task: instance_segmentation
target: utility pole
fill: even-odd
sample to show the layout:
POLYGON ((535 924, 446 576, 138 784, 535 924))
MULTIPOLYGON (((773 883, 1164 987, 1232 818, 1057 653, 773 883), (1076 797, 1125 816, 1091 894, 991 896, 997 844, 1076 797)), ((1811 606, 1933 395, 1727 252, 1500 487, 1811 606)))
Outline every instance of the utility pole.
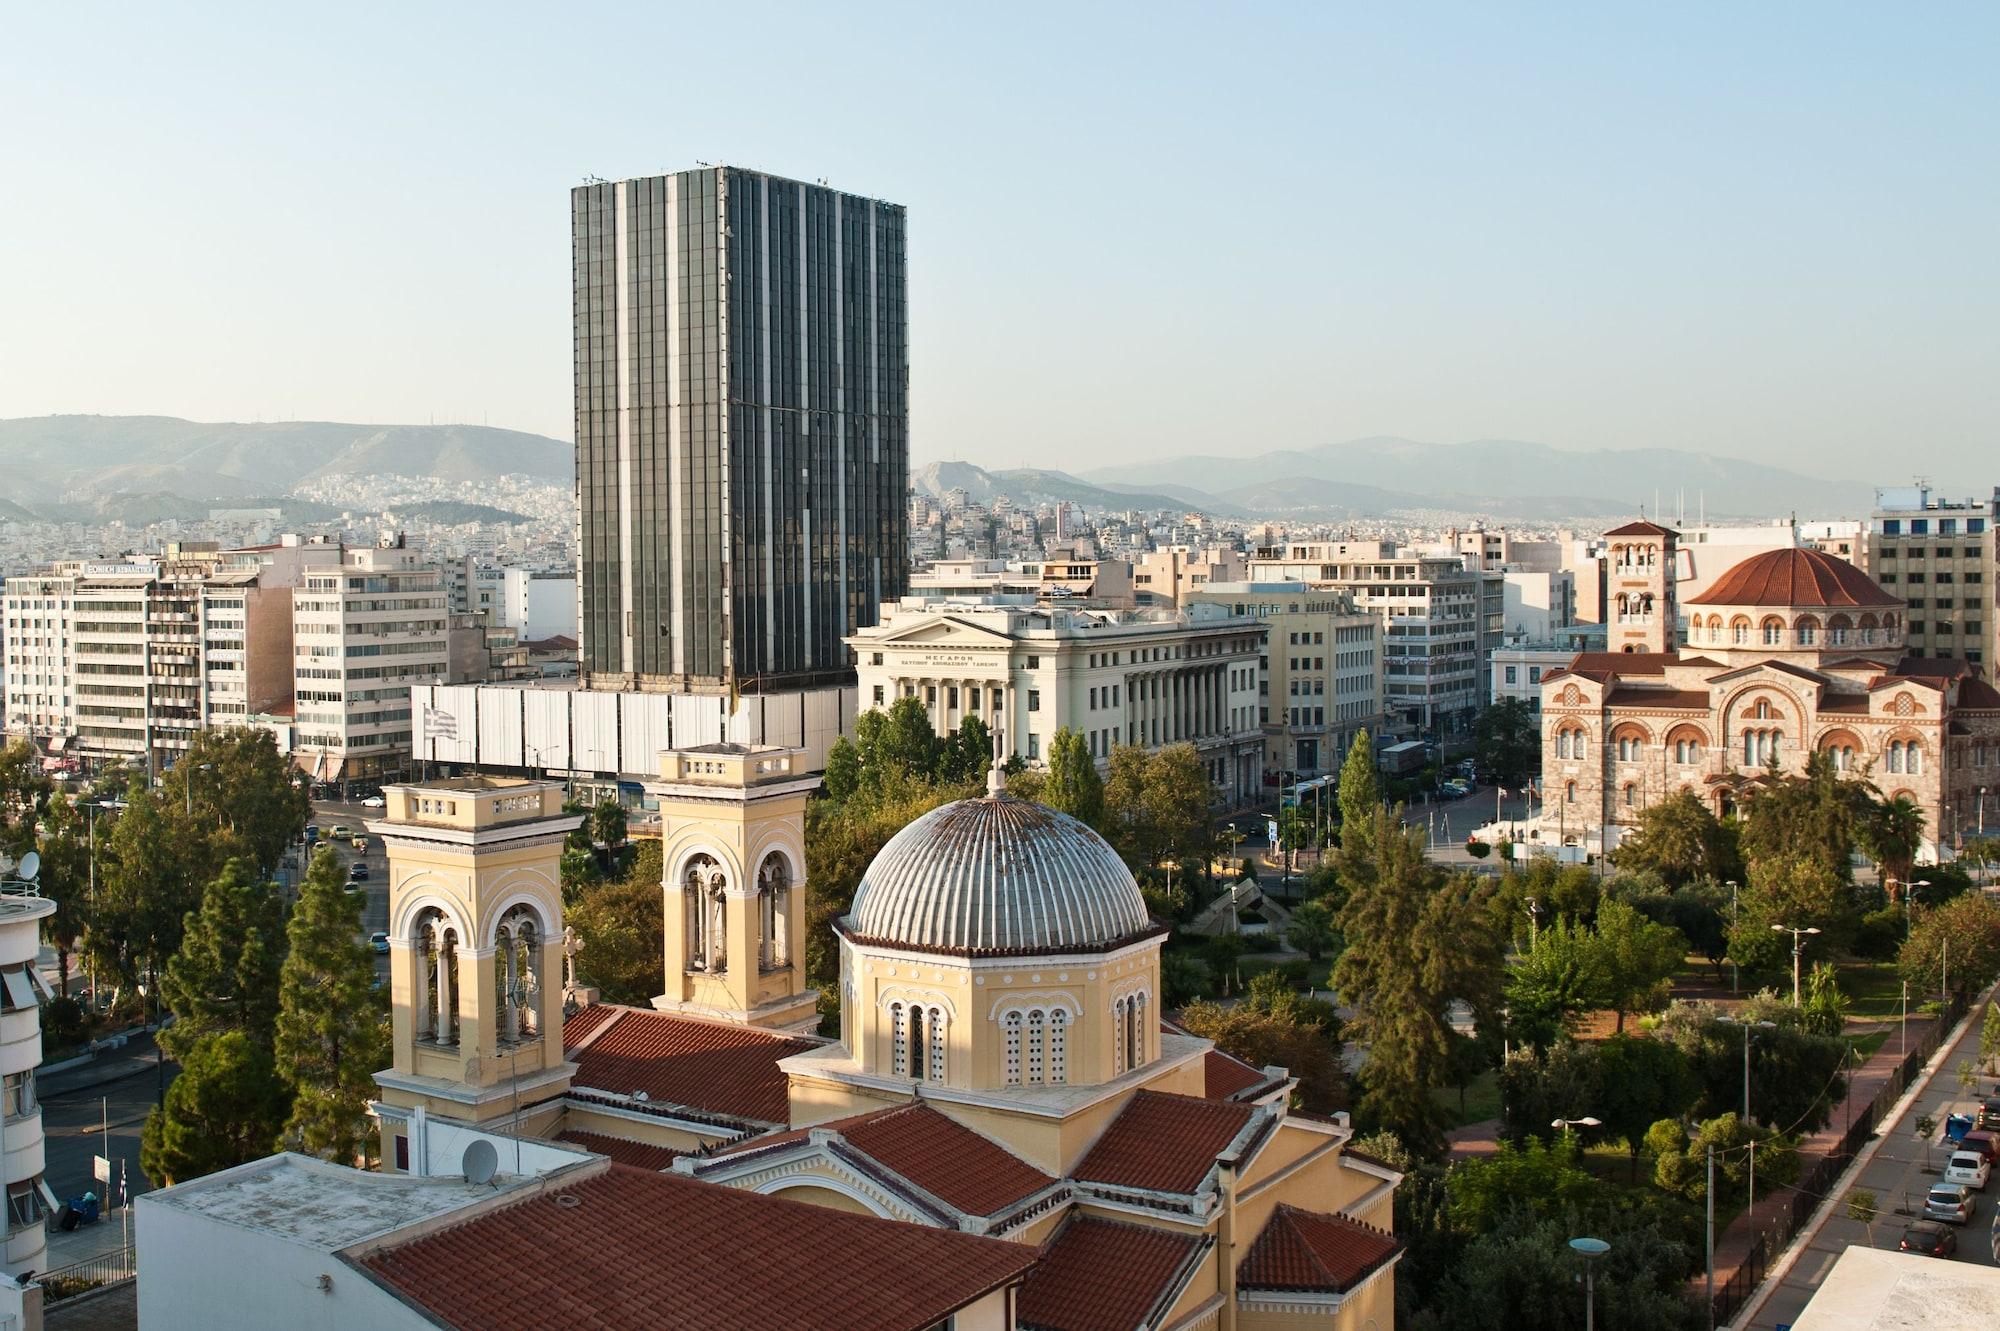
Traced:
POLYGON ((1714 1208, 1715 1169, 1714 1148, 1712 1141, 1707 1148, 1706 1217, 1706 1259, 1705 1300, 1709 1331, 1714 1331, 1714 1225, 1715 1221, 1714 1208))

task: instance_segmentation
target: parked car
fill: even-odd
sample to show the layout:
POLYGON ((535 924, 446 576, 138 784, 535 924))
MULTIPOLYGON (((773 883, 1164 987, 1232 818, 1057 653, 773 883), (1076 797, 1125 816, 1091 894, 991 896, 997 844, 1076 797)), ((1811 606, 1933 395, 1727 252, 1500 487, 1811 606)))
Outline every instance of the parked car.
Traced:
POLYGON ((1978 1129, 2000 1130, 2000 1096, 1993 1096, 1984 1100, 1978 1114, 1978 1129))
POLYGON ((370 877, 370 870, 365 862, 357 861, 350 865, 349 876, 350 881, 367 881, 370 877))
POLYGON ((1984 1130, 1971 1130, 1962 1135, 1959 1144, 1961 1149, 1979 1153, 1990 1163, 2000 1163, 2000 1132, 1984 1130))
POLYGON ((1958 1113, 1948 1113, 1944 1121, 1943 1137, 1946 1142, 1955 1145, 1961 1142, 1967 1133, 1973 1130, 1976 1125, 1972 1116, 1958 1113))
POLYGON ((1908 1227, 1902 1235, 1899 1247, 1901 1251, 1937 1257, 1948 1257, 1955 1253, 1957 1245, 1957 1231, 1945 1225, 1920 1221, 1908 1227))
POLYGON ((1983 1191, 1989 1179, 1992 1164, 1984 1156, 1975 1151, 1954 1151, 1945 1165, 1943 1180, 1947 1183, 1962 1184, 1976 1191, 1983 1191))
POLYGON ((1970 1222, 1973 1211, 1973 1201, 1970 1189, 1959 1183, 1939 1183, 1931 1185, 1921 1210, 1923 1218, 1962 1225, 1970 1222))
POLYGON ((389 942, 388 933, 381 931, 377 931, 371 935, 369 942, 372 951, 378 954, 386 954, 389 950, 389 942))

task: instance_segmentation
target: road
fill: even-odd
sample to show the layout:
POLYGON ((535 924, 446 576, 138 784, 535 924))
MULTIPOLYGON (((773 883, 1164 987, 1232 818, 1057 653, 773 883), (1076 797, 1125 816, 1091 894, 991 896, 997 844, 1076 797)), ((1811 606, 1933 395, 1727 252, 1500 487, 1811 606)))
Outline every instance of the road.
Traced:
MULTIPOLYGON (((370 875, 365 884, 365 902, 362 937, 388 931, 388 866, 380 838, 370 836, 367 852, 356 852, 344 838, 333 848, 345 867, 359 861, 366 863, 370 875)), ((343 825, 365 834, 364 824, 367 819, 381 816, 380 810, 366 808, 360 804, 314 801, 312 822, 324 832, 332 826, 343 825)), ((378 980, 387 983, 388 961, 387 955, 377 955, 376 962, 378 980)))
MULTIPOLYGON (((170 1061, 158 1072, 151 1060, 156 1052, 149 1034, 132 1035, 119 1061, 132 1069, 108 1083, 71 1090, 47 1089, 41 1095, 46 1156, 45 1179, 58 1198, 64 1201, 89 1189, 104 1194, 92 1175, 93 1158, 104 1151, 103 1122, 108 1114, 111 1158, 117 1178, 117 1161, 124 1161, 133 1195, 151 1188, 139 1168, 140 1135, 146 1114, 153 1108, 161 1075, 169 1084, 179 1069, 170 1061)), ((76 1074, 53 1074, 49 1080, 57 1086, 85 1071, 80 1068, 76 1074)))
MULTIPOLYGON (((1929 1081, 1920 1082, 1904 1113, 1885 1129, 1874 1157, 1858 1170, 1850 1172, 1839 1184, 1842 1202, 1857 1188, 1875 1192, 1882 1213, 1872 1228, 1846 1217, 1843 1206, 1836 1208, 1812 1234, 1790 1270, 1749 1319, 1737 1326, 1765 1331, 1793 1322, 1843 1250, 1856 1243, 1893 1250, 1931 1183, 1937 1182, 1946 1154, 1933 1140, 1928 1144, 1917 1139, 1914 1129, 1916 1117, 1928 1114, 1941 1126, 1947 1113, 1976 1108, 1979 1096, 1993 1092, 1994 1081, 1982 1075, 1972 1096, 1960 1091, 1955 1070, 1963 1059, 1977 1063, 1983 1007, 1976 1006, 1961 1035, 1929 1081)), ((1993 1246, 2000 1233, 1996 1228, 1996 1208, 2000 1208, 2000 1177, 1976 1196, 1973 1220, 1961 1228, 1955 1261, 1997 1266, 1993 1246)))

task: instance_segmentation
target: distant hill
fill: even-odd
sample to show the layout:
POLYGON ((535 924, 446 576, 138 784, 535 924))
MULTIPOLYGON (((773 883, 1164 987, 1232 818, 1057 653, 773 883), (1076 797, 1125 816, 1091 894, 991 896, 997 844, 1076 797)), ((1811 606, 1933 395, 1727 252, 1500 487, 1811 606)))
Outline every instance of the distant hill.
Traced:
POLYGON ((1196 509, 1233 516, 1234 510, 1212 495, 1165 489, 1147 490, 1137 486, 1097 486, 1060 471, 1032 469, 988 470, 967 462, 939 462, 914 469, 911 479, 912 489, 939 499, 955 488, 963 488, 971 499, 988 506, 1002 494, 1015 503, 1029 507, 1066 501, 1095 507, 1142 510, 1196 509))
POLYGON ((427 501, 393 505, 393 513, 401 521, 420 520, 439 525, 523 523, 531 520, 527 515, 487 505, 452 501, 427 501))
POLYGON ((335 476, 400 475, 475 483, 509 474, 567 483, 574 475, 570 443, 524 432, 469 425, 367 425, 326 422, 206 423, 152 416, 49 416, 0 420, 0 459, 7 466, 12 498, 26 507, 67 498, 150 495, 194 501, 227 500, 237 503, 256 496, 282 495, 305 480, 335 476))
POLYGON ((1704 497, 1708 514, 1716 516, 1761 516, 1787 510, 1818 516, 1863 514, 1873 498, 1869 485, 1802 474, 1727 457, 1673 449, 1567 451, 1528 441, 1488 439, 1454 444, 1429 443, 1393 437, 1374 437, 1240 457, 1190 455, 1090 470, 1080 480, 1105 487, 1181 488, 1216 495, 1226 503, 1271 512, 1285 499, 1309 506, 1323 496, 1328 507, 1374 513, 1376 504, 1546 518, 1611 516, 1671 504, 1683 493, 1690 513, 1704 497))

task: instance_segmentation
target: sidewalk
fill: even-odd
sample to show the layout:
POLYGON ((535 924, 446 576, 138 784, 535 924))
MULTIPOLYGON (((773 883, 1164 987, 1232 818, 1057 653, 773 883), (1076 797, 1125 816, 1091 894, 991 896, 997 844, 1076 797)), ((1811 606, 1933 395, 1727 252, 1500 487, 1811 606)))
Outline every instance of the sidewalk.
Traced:
POLYGON ((155 1073, 156 1048, 150 1028, 141 1028, 127 1033, 126 1043, 120 1048, 104 1050, 88 1062, 56 1071, 39 1072, 36 1079, 37 1093, 41 1100, 59 1099, 143 1073, 155 1073))
MULTIPOLYGON (((1799 1178, 1808 1178, 1825 1158, 1836 1155, 1855 1118, 1863 1116, 1885 1085, 1893 1079, 1905 1056, 1892 1039, 1852 1073, 1845 1099, 1836 1105, 1827 1126, 1799 1140, 1799 1178)), ((1750 1259, 1764 1231, 1779 1229, 1800 1200, 1797 1186, 1758 1190, 1754 1210, 1741 1213, 1716 1237, 1714 1256, 1715 1288, 1720 1292, 1750 1259)), ((1928 1017, 1910 1022, 1908 1049, 1921 1047, 1939 1020, 1928 1017)), ((1704 1278, 1698 1275, 1692 1283, 1697 1292, 1703 1288, 1704 1278)), ((1817 1200, 1807 1199, 1808 1206, 1817 1206, 1817 1200)))

